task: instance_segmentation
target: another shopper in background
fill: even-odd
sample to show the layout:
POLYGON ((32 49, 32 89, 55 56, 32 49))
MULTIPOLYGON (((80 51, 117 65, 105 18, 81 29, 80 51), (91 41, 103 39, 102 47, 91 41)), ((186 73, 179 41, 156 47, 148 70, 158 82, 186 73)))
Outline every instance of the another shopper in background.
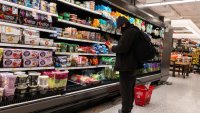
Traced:
POLYGON ((115 70, 119 71, 120 73, 120 89, 122 100, 122 109, 119 110, 119 113, 131 113, 132 107, 133 109, 134 95, 134 88, 136 80, 136 74, 135 76, 136 71, 141 65, 141 64, 137 62, 137 61, 134 57, 135 52, 133 51, 134 45, 134 43, 138 43, 133 41, 138 37, 137 32, 138 28, 130 24, 130 23, 125 17, 121 17, 121 15, 117 20, 117 27, 121 30, 122 34, 117 46, 112 46, 112 44, 108 45, 109 49, 116 53, 116 59, 115 70))

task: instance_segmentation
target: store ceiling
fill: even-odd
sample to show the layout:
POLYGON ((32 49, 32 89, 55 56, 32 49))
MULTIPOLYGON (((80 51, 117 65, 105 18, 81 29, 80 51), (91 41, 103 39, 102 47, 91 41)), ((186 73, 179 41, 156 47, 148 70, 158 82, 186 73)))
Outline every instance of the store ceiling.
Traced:
POLYGON ((180 20, 173 23, 183 23, 178 25, 173 26, 174 28, 174 32, 173 37, 176 38, 189 38, 196 42, 200 43, 200 4, 200 0, 137 0, 137 2, 136 6, 144 10, 151 10, 161 16, 164 16, 166 20, 180 20), (181 21, 185 21, 186 23, 187 19, 189 24, 185 24, 181 21))
MULTIPOLYGON (((155 6, 149 7, 147 8, 153 11, 162 16, 166 17, 170 19, 191 19, 200 29, 200 1, 197 1, 193 2, 189 2, 177 4, 164 5, 160 6, 155 6)), ((139 3, 144 4, 161 3, 165 2, 180 1, 184 1, 182 0, 137 0, 139 3)), ((194 1, 192 0, 185 0, 188 1, 194 1)), ((137 5, 139 5, 138 3, 137 5)))

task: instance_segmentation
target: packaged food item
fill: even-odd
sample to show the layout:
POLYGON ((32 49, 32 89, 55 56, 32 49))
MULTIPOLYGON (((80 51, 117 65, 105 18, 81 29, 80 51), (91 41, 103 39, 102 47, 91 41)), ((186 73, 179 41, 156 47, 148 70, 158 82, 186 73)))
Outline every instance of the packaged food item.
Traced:
POLYGON ((67 56, 57 56, 59 57, 55 57, 55 67, 67 67, 67 56))
POLYGON ((46 94, 48 90, 48 86, 50 86, 48 84, 49 76, 45 75, 42 75, 38 77, 38 82, 40 94, 46 94))
POLYGON ((53 66, 53 61, 51 57, 49 58, 45 58, 39 59, 39 67, 48 67, 53 66))
POLYGON ((54 43, 54 47, 56 47, 56 52, 61 52, 61 43, 54 43))
POLYGON ((40 41, 40 45, 43 46, 53 46, 54 42, 52 39, 47 39, 41 38, 40 41))
POLYGON ((13 73, 0 73, 0 75, 2 79, 3 83, 2 84, 2 88, 4 88, 4 96, 13 96, 15 91, 16 86, 15 88, 16 77, 17 76, 13 75, 13 73))
POLYGON ((49 12, 52 13, 56 14, 57 10, 56 11, 57 7, 57 4, 52 2, 49 4, 49 12))
POLYGON ((47 86, 48 88, 48 82, 49 76, 45 75, 42 75, 38 77, 38 85, 41 86, 47 86))
POLYGON ((37 67, 39 63, 38 59, 23 59, 23 67, 37 67))
POLYGON ((40 38, 40 34, 39 31, 28 29, 24 29, 23 31, 23 35, 30 38, 40 38))
POLYGON ((24 50, 26 49, 22 50, 22 58, 25 59, 37 59, 39 56, 39 51, 37 50, 24 50))
POLYGON ((70 14, 70 18, 73 19, 77 19, 78 16, 75 14, 70 14))
POLYGON ((52 51, 39 51, 39 59, 52 57, 52 53, 53 55, 52 51))
POLYGON ((22 50, 18 49, 6 49, 8 48, 4 49, 3 58, 6 59, 20 59, 22 55, 22 50))
POLYGON ((32 0, 32 7, 35 9, 40 9, 40 0, 32 0))
POLYGON ((41 74, 42 73, 34 72, 30 71, 32 72, 28 72, 29 74, 28 73, 28 78, 29 86, 28 84, 29 88, 29 91, 32 96, 36 95, 38 90, 38 78, 41 74))
POLYGON ((42 28, 49 29, 52 27, 52 17, 48 15, 38 14, 38 17, 37 26, 42 28))
POLYGON ((40 9, 43 11, 48 11, 48 2, 44 0, 41 0, 40 3, 40 9))
POLYGON ((3 53, 4 49, 3 51, 3 48, 0 48, 0 63, 2 61, 3 53))
POLYGON ((40 73, 31 71, 29 72, 28 73, 29 77, 28 78, 29 83, 29 87, 33 87, 38 86, 38 77, 42 74, 40 73))
POLYGON ((24 44, 31 45, 39 45, 40 41, 40 38, 29 37, 25 36, 24 39, 24 44))
POLYGON ((32 26, 36 26, 37 25, 38 17, 37 13, 35 12, 28 11, 24 10, 21 9, 19 15, 19 23, 22 24, 32 26))
POLYGON ((17 19, 18 13, 18 8, 14 7, 1 4, 0 5, 0 13, 1 17, 0 15, 0 20, 3 21, 17 23, 17 21, 18 17, 17 19))
POLYGON ((11 35, 20 36, 21 34, 21 30, 18 28, 7 26, 1 26, 0 29, 1 27, 0 33, 3 34, 11 35))
POLYGON ((1 34, 1 35, 0 39, 1 37, 1 42, 4 43, 10 43, 15 44, 19 43, 20 40, 20 36, 12 35, 1 34))
POLYGON ((78 83, 82 85, 89 85, 99 83, 97 82, 100 82, 95 79, 87 76, 79 75, 74 74, 74 75, 71 76, 70 79, 71 80, 78 83))
POLYGON ((49 77, 48 84, 49 84, 49 88, 53 89, 56 88, 65 88, 67 84, 68 75, 68 71, 62 71, 64 72, 58 71, 55 71, 47 73, 49 77))
POLYGON ((69 46, 69 45, 65 43, 61 43, 60 47, 61 45, 60 49, 62 49, 59 51, 63 52, 67 52, 67 50, 69 46))
POLYGON ((17 75, 16 73, 17 78, 16 81, 16 85, 17 89, 26 89, 27 87, 27 81, 28 75, 26 74, 22 74, 18 73, 17 75))
POLYGON ((21 66, 22 60, 20 59, 3 59, 3 67, 8 68, 19 68, 21 66))

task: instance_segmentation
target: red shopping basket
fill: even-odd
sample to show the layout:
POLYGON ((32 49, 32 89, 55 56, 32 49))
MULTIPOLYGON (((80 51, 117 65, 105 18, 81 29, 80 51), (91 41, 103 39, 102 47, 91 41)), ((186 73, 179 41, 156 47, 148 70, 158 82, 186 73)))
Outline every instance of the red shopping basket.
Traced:
POLYGON ((134 90, 135 90, 135 104, 140 106, 144 106, 148 104, 149 104, 151 98, 152 92, 154 88, 153 86, 150 86, 148 90, 145 85, 139 85, 137 86, 136 86, 134 90))

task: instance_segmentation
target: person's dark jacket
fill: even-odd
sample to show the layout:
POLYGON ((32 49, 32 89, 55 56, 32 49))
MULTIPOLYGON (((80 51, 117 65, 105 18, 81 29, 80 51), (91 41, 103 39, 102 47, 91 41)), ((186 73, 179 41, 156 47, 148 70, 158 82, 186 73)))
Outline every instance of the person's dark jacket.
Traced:
POLYGON ((138 28, 132 25, 127 26, 122 32, 122 35, 119 41, 117 46, 113 46, 112 49, 113 52, 116 53, 116 57, 115 70, 120 71, 133 71, 137 69, 141 68, 141 66, 142 64, 137 62, 137 61, 134 56, 135 52, 134 54, 134 49, 133 49, 134 47, 135 39, 139 37, 138 36, 137 30, 139 30, 138 28))

